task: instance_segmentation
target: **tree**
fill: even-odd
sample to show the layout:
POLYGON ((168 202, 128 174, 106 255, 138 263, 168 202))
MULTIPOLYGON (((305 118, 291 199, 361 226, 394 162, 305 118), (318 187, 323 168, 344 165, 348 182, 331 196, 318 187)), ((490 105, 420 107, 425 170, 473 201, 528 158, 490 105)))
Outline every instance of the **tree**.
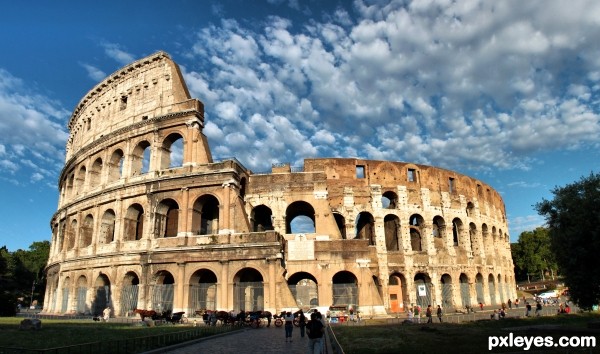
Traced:
POLYGON ((565 283, 569 288, 572 299, 583 309, 589 309, 600 301, 600 268, 598 264, 600 253, 600 175, 592 173, 587 177, 582 177, 580 181, 561 187, 556 187, 552 192, 555 197, 551 200, 544 199, 535 206, 540 215, 545 216, 550 235, 552 249, 555 253, 557 262, 565 279, 565 283))
POLYGON ((539 274, 543 280, 547 271, 553 277, 556 272, 558 267, 554 253, 551 248, 551 244, 549 232, 547 228, 539 227, 532 231, 526 231, 520 234, 517 243, 511 244, 511 248, 513 257, 513 261, 516 267, 517 276, 521 279, 525 278, 529 281, 529 276, 539 274))

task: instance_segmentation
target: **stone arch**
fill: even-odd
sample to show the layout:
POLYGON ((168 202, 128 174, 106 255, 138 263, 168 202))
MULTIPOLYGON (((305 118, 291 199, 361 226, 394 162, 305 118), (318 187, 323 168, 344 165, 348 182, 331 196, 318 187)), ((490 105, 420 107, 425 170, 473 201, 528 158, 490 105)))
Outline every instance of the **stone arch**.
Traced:
POLYGON ((192 224, 192 232, 199 235, 206 235, 217 234, 219 230, 219 211, 220 207, 219 200, 213 195, 209 194, 205 194, 196 199, 193 205, 192 224))
POLYGON ((255 311, 264 310, 264 286, 262 274, 257 270, 253 268, 243 268, 236 273, 233 279, 233 302, 234 308, 246 311, 255 311))
POLYGON ((467 217, 474 217, 474 210, 475 208, 473 203, 472 202, 468 202, 466 208, 466 213, 467 217))
POLYGON ((476 250, 475 249, 475 243, 474 241, 476 237, 477 233, 477 228, 475 224, 476 223, 470 222, 469 225, 469 246, 472 251, 476 250))
POLYGON ((315 216, 315 212, 312 205, 304 201, 296 201, 287 206, 286 212, 286 233, 314 233, 316 229, 315 216))
POLYGON ((102 159, 98 157, 98 158, 95 159, 89 172, 89 178, 88 176, 89 181, 88 186, 89 184, 90 188, 101 185, 101 179, 102 173, 103 163, 102 159))
POLYGON ((152 289, 151 294, 152 294, 151 303, 152 309, 158 312, 172 312, 173 308, 174 294, 175 280, 173 276, 169 271, 162 270, 155 273, 152 285, 151 284, 152 289))
POLYGON ((112 305, 111 283, 108 276, 104 273, 100 273, 96 279, 94 286, 94 293, 92 303, 92 314, 95 316, 100 316, 106 307, 111 307, 112 305))
POLYGON ((75 177, 74 173, 70 173, 68 177, 67 176, 66 192, 68 193, 66 193, 69 197, 73 197, 75 194, 75 186, 74 188, 75 181, 75 177))
POLYGON ((307 272, 298 272, 291 275, 288 279, 287 283, 290 290, 296 301, 298 308, 307 310, 311 307, 319 306, 318 285, 317 279, 311 274, 307 272))
POLYGON ((88 282, 86 277, 84 275, 80 275, 77 281, 76 297, 77 295, 76 302, 77 300, 76 307, 76 312, 79 314, 85 314, 91 312, 87 305, 88 282))
POLYGON ((79 169, 76 176, 76 187, 77 193, 80 193, 84 191, 85 187, 86 173, 87 173, 85 165, 82 165, 79 169))
POLYGON ((128 207, 124 220, 124 237, 125 241, 141 240, 143 236, 144 228, 144 220, 145 216, 143 207, 139 203, 134 203, 128 207))
POLYGON ((442 307, 446 309, 452 308, 454 304, 453 297, 453 291, 452 278, 449 274, 445 273, 441 277, 440 281, 442 290, 442 307))
POLYGON ((160 167, 161 170, 169 169, 170 168, 179 167, 183 165, 183 158, 185 146, 185 142, 182 135, 176 132, 175 132, 168 135, 163 141, 161 146, 160 167))
POLYGON ((384 192, 381 199, 383 209, 396 209, 398 206, 398 196, 395 192, 391 191, 388 191, 384 192))
POLYGON ((94 222, 92 214, 87 214, 81 226, 80 245, 80 247, 86 247, 91 245, 92 244, 93 234, 93 227, 94 222))
POLYGON ((460 238, 463 228, 463 224, 460 218, 454 218, 452 222, 453 227, 452 231, 453 237, 453 243, 454 247, 459 245, 460 238))
POLYGON ((496 295, 495 278, 493 274, 489 274, 488 279, 488 287, 490 299, 490 304, 493 305, 497 304, 496 295))
POLYGON ((339 271, 332 278, 332 306, 351 305, 358 305, 359 294, 358 293, 358 281, 356 277, 352 272, 346 271, 339 271))
POLYGON ((138 175, 144 174, 149 172, 151 156, 151 145, 147 140, 143 140, 138 142, 132 152, 131 157, 131 172, 133 176, 138 175))
POLYGON ((403 274, 395 272, 391 274, 388 279, 388 290, 390 305, 390 312, 396 313, 405 311, 407 306, 409 302, 406 279, 403 274))
POLYGON ((61 308, 60 313, 65 313, 69 311, 68 304, 69 306, 69 297, 71 285, 71 279, 70 277, 66 277, 63 282, 62 285, 62 289, 61 308))
POLYGON ((481 304, 485 304, 484 295, 484 284, 483 277, 481 273, 477 273, 475 280, 476 290, 477 302, 481 304))
POLYGON ((163 200, 158 204, 156 214, 156 230, 158 230, 158 234, 157 237, 173 237, 177 236, 178 232, 179 212, 179 207, 177 202, 172 199, 168 198, 163 200))
POLYGON ((445 227, 445 222, 444 218, 438 215, 433 218, 432 223, 432 236, 435 238, 442 238, 443 236, 443 231, 445 227))
POLYGON ((360 212, 356 220, 356 237, 354 238, 361 239, 365 239, 369 241, 369 245, 375 245, 375 235, 374 224, 375 222, 373 216, 368 212, 360 212))
POLYGON ((419 252, 423 250, 422 243, 422 229, 424 224, 424 220, 422 216, 418 214, 412 214, 409 219, 409 228, 411 244, 411 247, 413 251, 419 252))
POLYGON ((414 280, 416 299, 417 305, 424 309, 428 306, 432 304, 432 291, 433 286, 429 275, 425 273, 420 272, 415 275, 414 280))
POLYGON ((213 310, 217 309, 217 298, 218 286, 217 288, 218 280, 216 275, 212 270, 206 269, 199 269, 193 273, 190 279, 189 309, 188 312, 193 313, 197 310, 202 310, 204 309, 213 310))
POLYGON ((69 241, 65 244, 67 250, 72 249, 74 249, 76 244, 77 230, 77 225, 78 225, 77 221, 74 217, 71 221, 68 233, 67 241, 69 241))
POLYGON ((119 148, 114 150, 109 160, 108 167, 108 181, 111 182, 118 180, 122 177, 123 168, 124 154, 122 150, 119 148))
POLYGON ((472 306, 470 295, 470 291, 469 280, 468 276, 464 273, 461 273, 459 278, 460 288, 461 302, 463 307, 468 307, 472 306))
POLYGON ((400 248, 400 244, 401 244, 399 236, 400 225, 400 221, 397 215, 389 214, 384 217, 384 226, 386 245, 386 251, 398 251, 400 248))
POLYGON ((346 223, 345 218, 342 214, 335 212, 334 211, 333 215, 337 226, 340 232, 342 239, 346 239, 347 238, 346 229, 346 223))
POLYGON ((129 316, 133 315, 134 311, 137 307, 138 302, 139 286, 140 281, 138 275, 133 271, 128 271, 124 276, 121 288, 120 305, 120 316, 129 316))
POLYGON ((101 220, 99 239, 99 243, 109 243, 114 242, 116 217, 115 212, 111 209, 107 209, 104 213, 101 220))
POLYGON ((273 226, 272 221, 273 216, 272 211, 269 207, 261 204, 253 208, 251 212, 251 216, 252 230, 254 232, 259 232, 271 230, 275 230, 273 226))

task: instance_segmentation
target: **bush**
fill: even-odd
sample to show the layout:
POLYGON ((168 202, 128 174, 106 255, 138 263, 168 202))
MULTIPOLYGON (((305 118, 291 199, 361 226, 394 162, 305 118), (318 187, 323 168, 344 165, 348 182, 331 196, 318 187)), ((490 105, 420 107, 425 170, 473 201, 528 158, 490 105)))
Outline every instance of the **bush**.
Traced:
POLYGON ((12 294, 8 293, 0 293, 0 316, 5 317, 11 317, 16 315, 16 309, 17 305, 16 300, 12 294))

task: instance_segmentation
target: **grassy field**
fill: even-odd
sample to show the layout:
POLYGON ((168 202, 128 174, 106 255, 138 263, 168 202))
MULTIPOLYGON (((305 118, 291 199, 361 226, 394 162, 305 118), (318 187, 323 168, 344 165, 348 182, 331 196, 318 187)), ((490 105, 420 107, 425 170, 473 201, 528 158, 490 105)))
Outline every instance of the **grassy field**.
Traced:
MULTIPOLYGON (((10 317, 0 317, 0 347, 13 347, 28 349, 46 349, 86 343, 102 342, 106 343, 114 341, 165 334, 171 334, 176 337, 175 333, 197 329, 191 326, 175 325, 164 325, 153 327, 143 327, 125 323, 110 322, 105 323, 88 320, 56 320, 42 319, 42 329, 38 331, 31 330, 27 331, 18 330, 19 324, 24 318, 10 317)), ((222 332, 227 327, 208 327, 208 329, 215 329, 222 332)))
MULTIPOLYGON (((552 336, 556 342, 560 336, 595 336, 597 341, 596 348, 560 350, 554 349, 541 352, 546 353, 600 353, 600 330, 591 331, 587 329, 587 322, 600 320, 600 316, 596 314, 570 314, 572 315, 517 319, 506 319, 498 321, 485 320, 474 322, 464 322, 459 324, 435 323, 431 325, 418 324, 408 325, 397 324, 393 325, 379 324, 375 320, 371 320, 367 326, 345 325, 333 326, 334 333, 346 354, 421 353, 483 353, 488 352, 488 336, 507 336, 512 332, 514 336, 552 336)), ((535 348, 525 351, 521 348, 508 348, 504 347, 495 349, 490 352, 513 352, 534 353, 540 351, 535 348)))

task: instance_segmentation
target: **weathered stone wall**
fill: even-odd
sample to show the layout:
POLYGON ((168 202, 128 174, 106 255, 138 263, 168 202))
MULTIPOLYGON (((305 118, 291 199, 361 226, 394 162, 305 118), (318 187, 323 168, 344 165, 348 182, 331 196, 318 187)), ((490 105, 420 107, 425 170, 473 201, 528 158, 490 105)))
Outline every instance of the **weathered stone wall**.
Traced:
POLYGON ((271 173, 254 174, 235 159, 213 162, 204 130, 203 103, 190 98, 178 68, 166 53, 160 52, 126 66, 93 88, 76 108, 68 125, 71 133, 67 146, 67 159, 59 180, 60 204, 50 223, 53 231, 44 311, 56 313, 95 313, 110 305, 116 315, 131 315, 135 308, 194 312, 203 308, 234 310, 264 309, 274 312, 289 308, 337 305, 358 306, 364 314, 382 314, 402 311, 412 304, 440 304, 449 309, 477 303, 499 303, 516 296, 505 209, 500 195, 486 183, 452 171, 418 164, 357 159, 307 159, 301 169, 284 164, 274 166, 271 173))

